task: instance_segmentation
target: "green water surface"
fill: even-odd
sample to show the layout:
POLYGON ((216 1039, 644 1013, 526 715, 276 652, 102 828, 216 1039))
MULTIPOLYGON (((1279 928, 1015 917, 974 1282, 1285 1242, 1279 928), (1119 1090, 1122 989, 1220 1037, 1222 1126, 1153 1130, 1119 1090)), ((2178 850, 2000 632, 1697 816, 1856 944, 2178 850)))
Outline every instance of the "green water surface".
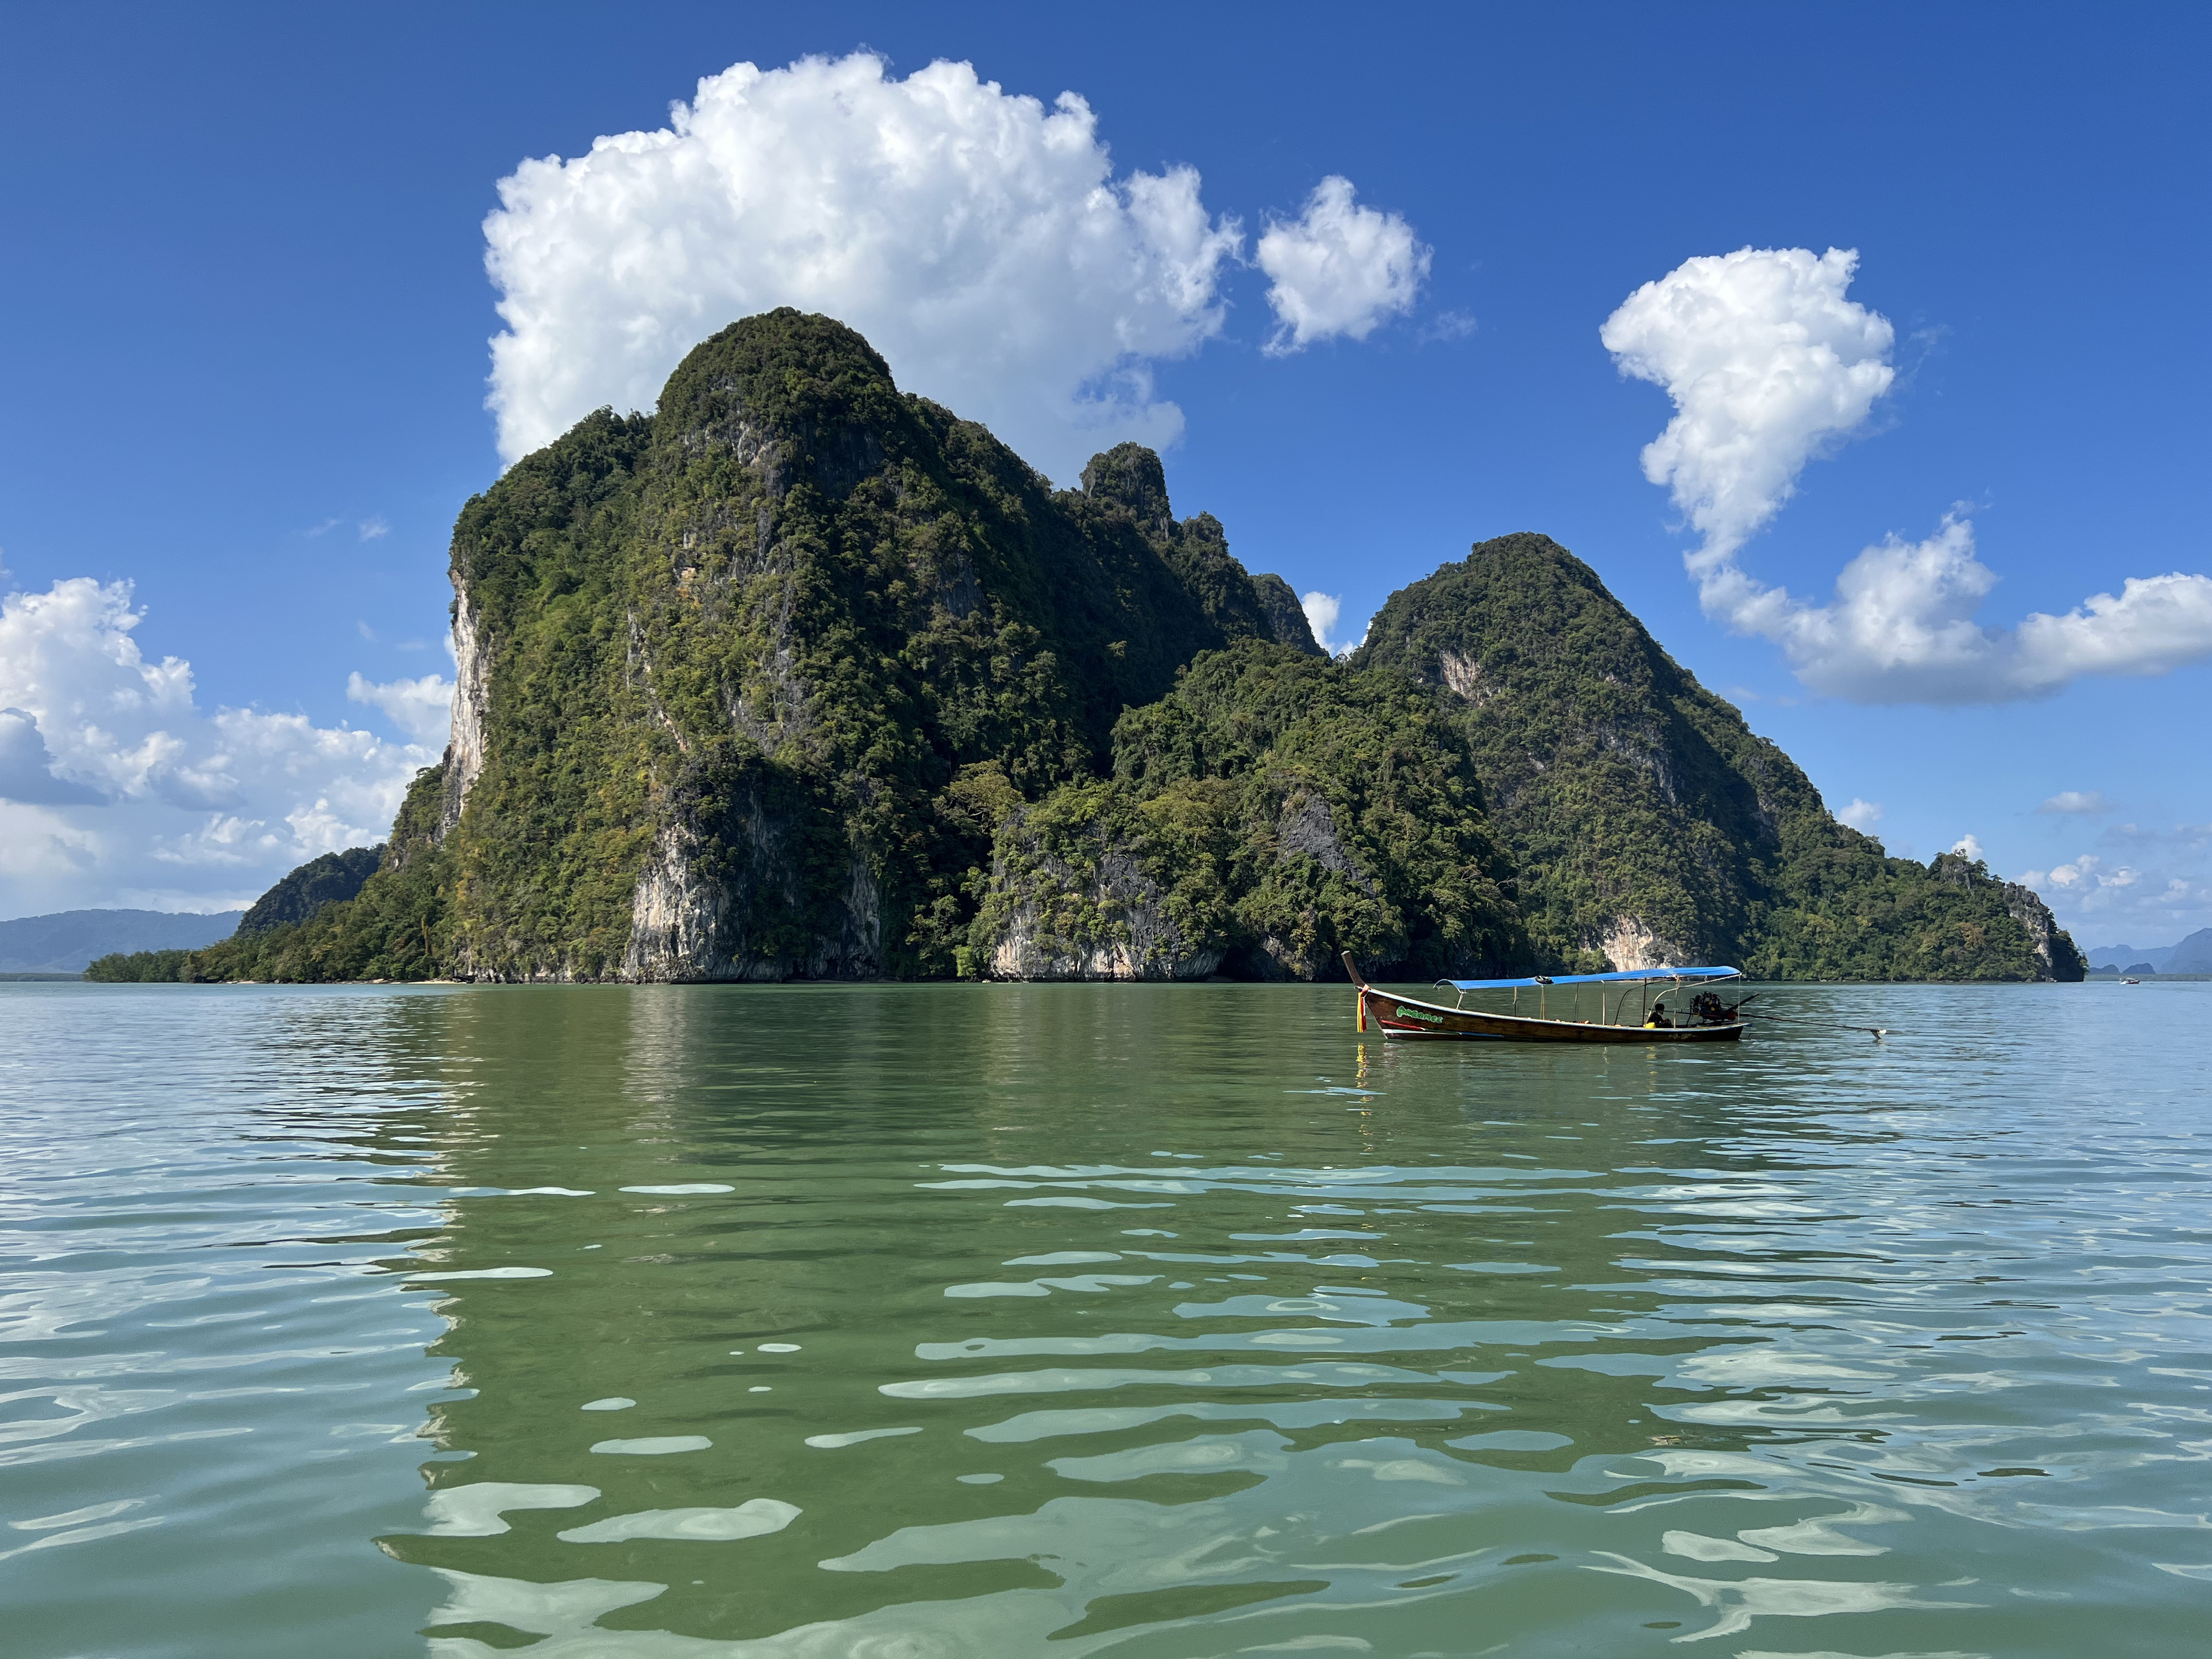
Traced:
POLYGON ((2166 1656, 2212 1651, 2212 985, 1774 989, 1742 1045, 1654 1050, 1363 1042, 1345 987, 209 988, 0 986, 0 1650, 27 1659, 122 1656, 918 1659, 969 1655, 1297 1655, 2166 1656))

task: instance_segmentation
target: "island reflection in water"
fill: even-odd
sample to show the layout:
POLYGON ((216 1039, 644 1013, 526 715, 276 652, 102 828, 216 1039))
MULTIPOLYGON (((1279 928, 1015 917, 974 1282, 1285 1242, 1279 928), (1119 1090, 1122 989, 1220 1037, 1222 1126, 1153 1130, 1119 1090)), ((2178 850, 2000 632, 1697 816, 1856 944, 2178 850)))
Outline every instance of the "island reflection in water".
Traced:
MULTIPOLYGON (((360 1240, 345 1269, 361 1321, 434 1312, 431 1376, 385 1385, 386 1412, 428 1401, 428 1495, 384 1502, 384 1651, 646 1656, 1649 1652, 1709 1637, 1726 1653, 2177 1653, 2200 1638, 2212 1540, 2204 1515, 2208 1230, 2200 1067, 2182 1036, 2212 1013, 2212 988, 2176 988, 2165 1025, 2118 1026, 2105 988, 1787 989, 1760 1006, 1903 1029, 1895 1042, 1778 1023, 1727 1048, 1667 1051, 1363 1043, 1345 988, 939 987, 218 993, 239 1050, 304 1133, 305 1091, 378 1099, 343 1150, 435 1212, 360 1240)), ((368 1538, 295 1511, 234 1546, 344 1580, 368 1538)), ((83 1542, 46 1564, 129 1586, 156 1533, 83 1542)), ((101 1004, 176 1019, 179 997, 101 1004)), ((252 1465, 248 1434, 203 1454, 252 1465)))

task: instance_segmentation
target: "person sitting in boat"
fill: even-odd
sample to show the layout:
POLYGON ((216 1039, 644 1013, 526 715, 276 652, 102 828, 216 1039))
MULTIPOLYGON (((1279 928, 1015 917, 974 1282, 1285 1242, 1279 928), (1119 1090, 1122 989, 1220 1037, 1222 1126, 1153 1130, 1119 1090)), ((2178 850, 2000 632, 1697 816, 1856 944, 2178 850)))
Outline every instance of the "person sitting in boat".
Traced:
POLYGON ((1673 1029, 1674 1023, 1668 1015, 1663 999, 1652 1006, 1645 1023, 1645 1029, 1673 1029))

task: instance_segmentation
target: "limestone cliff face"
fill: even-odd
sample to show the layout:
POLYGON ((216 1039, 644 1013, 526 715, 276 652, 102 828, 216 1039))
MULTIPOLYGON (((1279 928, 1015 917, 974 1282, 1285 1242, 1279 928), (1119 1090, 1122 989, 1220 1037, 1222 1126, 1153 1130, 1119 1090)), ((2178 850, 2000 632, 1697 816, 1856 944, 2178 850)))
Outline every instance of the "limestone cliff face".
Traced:
MULTIPOLYGON (((1273 834, 1265 842, 1274 866, 1267 875, 1296 884, 1302 866, 1309 866, 1324 882, 1334 882, 1356 896, 1354 902, 1374 907, 1382 902, 1382 885, 1340 832, 1336 812, 1325 792, 1306 779, 1294 776, 1280 779, 1280 805, 1273 813, 1273 834)), ((1260 980, 1310 981, 1340 973, 1334 938, 1324 937, 1302 913, 1294 918, 1274 915, 1253 927, 1249 946, 1240 953, 1239 968, 1260 980)), ((1391 963, 1401 958, 1409 942, 1404 933, 1394 929, 1364 942, 1372 959, 1391 963)))
POLYGON ((1011 980, 1156 981, 1204 979, 1218 969, 1226 951, 1221 940, 1198 939, 1171 914, 1169 891, 1146 868, 1138 847, 1102 825, 1093 826, 1073 855, 1042 846, 1024 815, 1016 815, 1002 835, 992 872, 994 889, 1007 897, 984 968, 989 977, 1011 980))
POLYGON ((457 572, 451 636, 457 672, 449 743, 445 759, 438 833, 441 838, 459 823, 469 790, 483 767, 484 717, 489 691, 490 665, 488 642, 480 638, 466 581, 457 572))
POLYGON ((2008 915, 2027 930, 2041 970, 2037 977, 2046 981, 2075 982, 2086 977, 2087 962, 2066 931, 2059 928, 2051 910, 2033 890, 2020 884, 2005 883, 2000 887, 2008 915))
MULTIPOLYGON (((1380 885, 1340 837, 1327 797, 1296 779, 1260 780, 1263 798, 1280 797, 1271 836, 1241 836, 1266 862, 1231 872, 1218 858, 1225 822, 1212 825, 1212 848, 1178 840, 1163 817, 1126 795, 1085 789, 1097 816, 1085 816, 1072 834, 1032 813, 1017 812, 1000 833, 992 872, 986 973, 1003 979, 1116 981, 1202 979, 1228 966, 1245 979, 1308 981, 1341 975, 1336 933, 1315 926, 1320 918, 1311 905, 1284 915, 1257 909, 1241 918, 1232 900, 1237 888, 1255 890, 1272 883, 1298 889, 1334 879, 1370 902, 1380 898, 1380 885)), ((1382 932, 1358 939, 1378 964, 1401 960, 1407 943, 1402 933, 1382 932)))
POLYGON ((1660 966, 1700 965, 1698 948, 1685 942, 1666 939, 1633 915, 1618 915, 1608 919, 1607 924, 1586 936, 1586 948, 1595 948, 1617 970, 1630 970, 1660 966))
POLYGON ((2042 981, 2075 982, 2087 977, 2087 960, 2037 893, 2024 885, 1991 878, 1982 863, 1954 853, 1940 855, 1931 866, 1936 877, 1948 886, 1969 890, 1982 887, 1994 892, 2006 916, 2024 932, 2036 965, 2033 977, 2042 981))
POLYGON ((799 940, 778 936, 762 916, 799 908, 805 874, 793 863, 793 833, 762 813, 757 800, 744 830, 710 839, 689 823, 672 823, 661 829, 635 890, 629 945, 620 977, 636 981, 779 981, 792 978, 872 978, 881 975, 883 950, 880 896, 874 873, 857 850, 848 864, 848 884, 821 929, 799 940))
POLYGON ((783 311, 734 325, 689 355, 650 417, 596 414, 464 509, 453 545, 455 718, 431 836, 451 869, 453 972, 485 979, 751 979, 950 973, 966 939, 992 834, 946 791, 986 764, 1018 797, 1098 774, 1120 711, 1155 700, 1200 651, 1283 631, 1279 593, 1255 586, 1212 518, 1175 519, 1156 456, 1128 445, 1093 464, 1084 491, 1058 492, 982 429, 898 390, 865 340, 830 319, 783 311))

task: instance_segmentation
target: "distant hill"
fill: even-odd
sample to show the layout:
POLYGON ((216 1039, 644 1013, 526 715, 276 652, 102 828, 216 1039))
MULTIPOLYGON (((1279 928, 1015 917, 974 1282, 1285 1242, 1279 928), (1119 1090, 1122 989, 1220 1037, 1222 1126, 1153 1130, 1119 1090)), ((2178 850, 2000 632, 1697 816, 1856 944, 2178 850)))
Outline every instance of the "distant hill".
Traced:
POLYGON ((356 848, 324 854, 293 870, 261 896, 238 923, 236 933, 247 935, 307 921, 325 904, 353 899, 379 866, 385 850, 381 844, 372 848, 356 848))
POLYGON ((2212 973, 2212 928, 2204 928, 2186 937, 2172 947, 2136 947, 2124 944, 2091 949, 2087 956, 2093 967, 2100 970, 2166 974, 2212 973))
POLYGON ((1979 861, 1945 854, 1929 865, 1888 856, 1879 842, 1836 822, 1804 772, 1670 658, 1587 565, 1545 536, 1522 532, 1477 544, 1467 557, 1389 596, 1349 664, 1355 670, 1396 669, 1436 693, 1463 724, 1496 831, 1519 868, 1522 916, 1541 957, 1586 969, 1700 962, 1739 964, 1757 978, 1788 980, 2079 980, 2083 970, 2072 941, 2032 890, 1993 878, 1979 861))
POLYGON ((83 909, 0 921, 0 972, 81 972, 97 957, 116 952, 199 949, 231 936, 246 913, 235 910, 213 914, 176 914, 139 909, 83 909))
POLYGON ((2094 947, 2086 953, 2086 958, 2094 971, 2125 972, 2148 965, 2149 971, 2158 972, 2177 947, 2137 947, 2124 943, 2109 946, 2094 947))

